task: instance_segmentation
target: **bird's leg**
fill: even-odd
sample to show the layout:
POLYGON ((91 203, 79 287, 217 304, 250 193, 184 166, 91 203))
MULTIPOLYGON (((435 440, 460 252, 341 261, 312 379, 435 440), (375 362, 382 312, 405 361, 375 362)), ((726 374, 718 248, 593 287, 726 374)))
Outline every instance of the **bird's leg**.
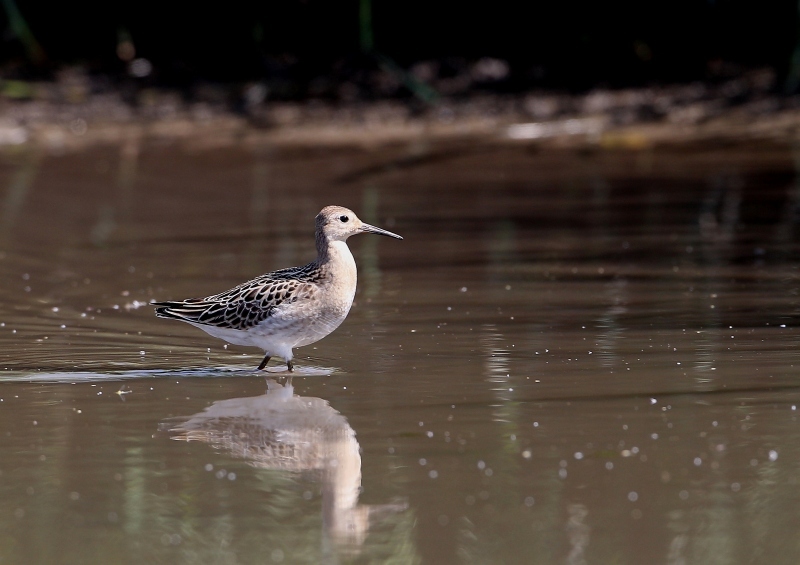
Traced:
POLYGON ((258 367, 258 370, 264 370, 264 369, 268 363, 271 358, 271 354, 267 354, 261 362, 258 367))
POLYGON ((291 360, 288 360, 287 363, 287 367, 289 372, 293 372, 294 368, 294 366, 291 360))

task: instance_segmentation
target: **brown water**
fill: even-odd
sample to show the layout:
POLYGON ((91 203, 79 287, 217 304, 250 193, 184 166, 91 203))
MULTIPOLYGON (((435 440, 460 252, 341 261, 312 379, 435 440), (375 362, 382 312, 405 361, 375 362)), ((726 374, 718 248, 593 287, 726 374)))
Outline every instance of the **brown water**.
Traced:
POLYGON ((538 150, 532 146, 485 143, 415 144, 382 149, 185 148, 133 140, 123 145, 61 155, 29 149, 0 155, 0 563, 796 563, 800 558, 800 463, 797 230, 800 217, 800 153, 789 148, 741 145, 654 152, 585 152, 538 150), (402 234, 404 242, 363 235, 349 240, 361 270, 356 304, 344 325, 327 339, 297 351, 298 375, 289 388, 254 371, 261 352, 224 344, 187 325, 155 318, 147 301, 213 294, 270 269, 302 264, 313 258, 313 217, 323 205, 351 206, 366 221, 402 234))

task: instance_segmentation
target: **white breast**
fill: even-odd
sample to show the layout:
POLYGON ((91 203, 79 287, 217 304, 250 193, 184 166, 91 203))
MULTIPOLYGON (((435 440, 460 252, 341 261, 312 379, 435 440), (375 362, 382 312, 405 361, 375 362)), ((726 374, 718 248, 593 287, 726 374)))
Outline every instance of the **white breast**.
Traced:
POLYGON ((333 332, 345 319, 352 305, 356 291, 357 273, 355 261, 345 242, 336 241, 329 244, 327 261, 321 266, 322 276, 317 283, 317 292, 313 293, 311 298, 281 305, 274 310, 271 316, 250 331, 252 344, 274 351, 303 346, 316 342, 333 332))

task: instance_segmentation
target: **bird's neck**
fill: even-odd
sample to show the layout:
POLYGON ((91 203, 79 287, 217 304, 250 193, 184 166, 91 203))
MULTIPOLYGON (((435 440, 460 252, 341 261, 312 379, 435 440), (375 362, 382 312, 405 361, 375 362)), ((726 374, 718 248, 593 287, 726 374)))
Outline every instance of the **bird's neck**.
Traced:
POLYGON ((318 229, 315 234, 315 239, 317 254, 317 263, 320 264, 326 263, 328 259, 330 242, 329 241, 322 231, 323 230, 318 229))
POLYGON ((345 241, 330 241, 323 235, 317 234, 316 240, 318 256, 316 261, 319 266, 341 272, 344 276, 351 277, 355 280, 356 274, 356 267, 354 258, 345 241))

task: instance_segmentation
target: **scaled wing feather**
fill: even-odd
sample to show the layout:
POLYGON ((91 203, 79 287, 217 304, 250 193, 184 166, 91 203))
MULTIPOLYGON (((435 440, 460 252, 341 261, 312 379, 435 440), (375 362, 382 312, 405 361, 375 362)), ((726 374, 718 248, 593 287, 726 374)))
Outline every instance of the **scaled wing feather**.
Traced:
POLYGON ((299 298, 307 298, 314 292, 315 272, 311 264, 304 267, 287 269, 266 274, 224 292, 204 298, 179 301, 154 302, 157 316, 182 320, 187 322, 241 330, 245 330, 258 324, 272 315, 276 308, 282 304, 295 302, 299 298))

